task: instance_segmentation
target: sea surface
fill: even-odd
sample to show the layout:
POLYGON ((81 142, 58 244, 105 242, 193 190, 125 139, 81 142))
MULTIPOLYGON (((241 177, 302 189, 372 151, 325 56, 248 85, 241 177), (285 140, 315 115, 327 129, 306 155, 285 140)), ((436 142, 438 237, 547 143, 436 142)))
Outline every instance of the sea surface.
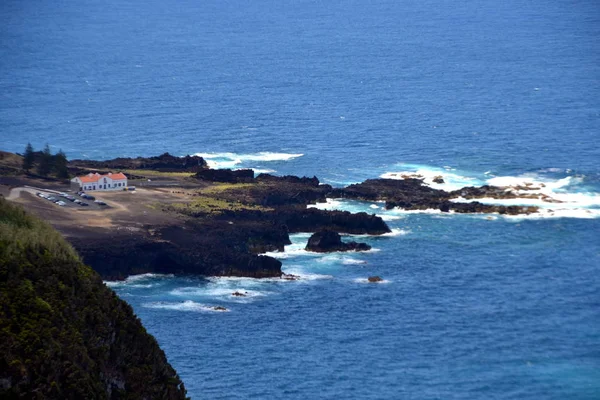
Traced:
POLYGON ((318 176, 322 182, 338 186, 373 178, 418 173, 428 181, 441 174, 448 189, 487 184, 532 186, 562 203, 522 200, 511 202, 542 205, 542 213, 526 217, 384 211, 381 204, 331 200, 317 207, 375 213, 385 218, 394 232, 382 237, 347 237, 372 244, 372 252, 313 255, 302 250, 310 233, 296 234, 281 257, 284 271, 301 276, 298 281, 144 275, 107 284, 131 305, 184 380, 192 399, 600 399, 600 7, 597 1, 466 1, 216 0, 196 1, 4 0, 0 2, 0 149, 21 152, 29 141, 38 150, 48 143, 53 151, 64 150, 69 158, 201 154, 215 167, 254 168, 259 172, 318 176), (370 285, 365 278, 379 274, 385 282, 370 285), (248 296, 231 296, 237 290, 248 296))

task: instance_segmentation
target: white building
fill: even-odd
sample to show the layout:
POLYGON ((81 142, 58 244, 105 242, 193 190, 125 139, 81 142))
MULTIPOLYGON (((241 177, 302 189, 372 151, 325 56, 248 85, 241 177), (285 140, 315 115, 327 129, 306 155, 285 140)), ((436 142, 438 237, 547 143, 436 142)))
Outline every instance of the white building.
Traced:
POLYGON ((114 174, 110 173, 103 175, 96 173, 89 173, 91 174, 73 178, 71 182, 79 186, 80 190, 86 191, 95 190, 122 190, 127 187, 127 177, 122 173, 116 173, 114 174))

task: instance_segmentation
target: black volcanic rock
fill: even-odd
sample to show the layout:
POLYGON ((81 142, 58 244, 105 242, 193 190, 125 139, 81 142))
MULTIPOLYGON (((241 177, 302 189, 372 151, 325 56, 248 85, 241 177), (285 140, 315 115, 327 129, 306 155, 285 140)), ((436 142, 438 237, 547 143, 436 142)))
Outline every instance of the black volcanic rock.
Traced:
POLYGON ((150 157, 124 158, 117 158, 109 160, 98 161, 94 160, 73 160, 69 162, 69 168, 73 169, 88 168, 108 169, 119 170, 134 169, 153 170, 163 172, 196 172, 208 168, 206 161, 201 157, 188 155, 184 157, 178 157, 167 153, 158 156, 150 157))
POLYGON ((375 215, 362 212, 360 213, 351 213, 347 211, 328 211, 312 208, 300 210, 284 210, 280 211, 282 222, 286 224, 290 232, 308 232, 327 229, 349 234, 365 234, 378 235, 391 232, 387 224, 379 217, 375 215))
POLYGON ((227 183, 248 183, 254 181, 254 171, 251 169, 242 169, 238 170, 224 169, 205 169, 199 171, 194 177, 205 181, 227 183))
POLYGON ((306 251, 319 252, 354 251, 368 251, 372 247, 364 243, 351 242, 347 243, 342 242, 341 237, 338 232, 327 230, 323 230, 313 234, 309 239, 306 247, 306 251))
MULTIPOLYGON (((261 174, 253 181, 249 181, 246 183, 255 183, 223 191, 218 194, 219 198, 231 201, 241 202, 245 204, 267 207, 302 206, 318 202, 325 202, 327 196, 331 190, 331 185, 320 185, 317 178, 313 178, 290 176, 278 177, 266 174, 261 174)), ((202 173, 208 175, 209 171, 202 173)))
POLYGON ((285 183, 299 185, 306 185, 314 187, 318 187, 320 184, 319 180, 315 175, 311 178, 307 177, 300 177, 291 175, 281 176, 276 176, 269 174, 262 173, 257 176, 256 180, 260 182, 281 183, 285 183))
POLYGON ((331 192, 333 196, 358 200, 377 201, 385 201, 385 209, 400 208, 410 210, 438 209, 443 212, 472 213, 497 213, 511 215, 537 213, 538 207, 490 205, 478 202, 462 203, 453 202, 449 200, 461 197, 471 199, 488 197, 498 199, 513 199, 518 197, 515 193, 505 188, 491 186, 473 187, 467 187, 451 192, 435 189, 423 184, 423 180, 412 178, 400 179, 402 180, 388 179, 371 179, 359 184, 351 185, 343 189, 336 189, 331 192))
POLYGON ((346 188, 334 190, 331 194, 335 197, 349 198, 353 199, 370 201, 387 200, 414 202, 438 200, 450 197, 448 193, 442 190, 434 189, 423 184, 423 179, 408 178, 406 179, 369 179, 361 183, 350 185, 346 188))
POLYGON ((458 197, 462 197, 466 199, 486 198, 503 199, 513 199, 518 197, 516 193, 509 189, 503 187, 499 187, 487 185, 479 187, 464 187, 458 190, 450 192, 450 195, 454 198, 458 197))
POLYGON ((283 250, 283 246, 290 243, 288 233, 281 227, 273 226, 269 222, 239 221, 229 224, 233 221, 200 219, 190 221, 183 226, 168 226, 156 229, 152 236, 137 232, 133 234, 125 233, 112 233, 111 235, 101 232, 91 240, 87 238, 70 237, 69 240, 82 256, 85 262, 94 268, 104 279, 113 280, 123 279, 130 275, 146 273, 189 274, 212 276, 241 276, 259 278, 281 276, 281 262, 274 258, 254 253, 276 250, 283 250))

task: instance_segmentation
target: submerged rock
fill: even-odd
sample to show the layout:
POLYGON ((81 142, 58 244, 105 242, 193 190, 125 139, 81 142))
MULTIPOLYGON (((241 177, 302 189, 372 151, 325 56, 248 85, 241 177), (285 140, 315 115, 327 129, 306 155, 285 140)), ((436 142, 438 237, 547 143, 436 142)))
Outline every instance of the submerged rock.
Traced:
POLYGON ((368 282, 374 283, 378 282, 382 282, 384 280, 381 277, 377 276, 371 276, 369 277, 368 278, 368 282))
POLYGON ((340 234, 330 230, 323 230, 313 234, 310 238, 305 249, 308 251, 317 252, 353 251, 368 251, 372 247, 365 243, 358 243, 353 241, 348 243, 342 242, 340 234))
POLYGON ((241 297, 245 297, 248 295, 243 293, 242 293, 238 291, 232 293, 232 296, 241 297))

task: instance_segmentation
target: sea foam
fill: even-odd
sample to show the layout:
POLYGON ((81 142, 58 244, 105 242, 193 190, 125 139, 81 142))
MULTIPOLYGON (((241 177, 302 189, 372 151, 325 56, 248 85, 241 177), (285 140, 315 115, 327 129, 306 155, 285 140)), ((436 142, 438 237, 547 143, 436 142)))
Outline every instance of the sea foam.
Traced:
POLYGON ((448 166, 441 168, 417 164, 398 164, 401 170, 383 173, 380 177, 387 179, 405 179, 406 177, 413 178, 422 179, 423 183, 434 188, 449 191, 457 190, 467 186, 480 186, 484 184, 481 179, 464 174, 455 173, 455 169, 448 166), (437 183, 433 181, 437 177, 442 177, 444 183, 437 183))
MULTIPOLYGON (((495 176, 488 170, 483 175, 460 172, 448 166, 441 168, 412 164, 400 164, 406 170, 395 172, 388 172, 381 175, 382 178, 401 179, 412 177, 423 179, 425 185, 448 191, 457 190, 463 187, 488 185, 502 187, 515 194, 516 198, 508 199, 480 198, 476 199, 455 198, 451 201, 458 202, 466 202, 477 201, 485 204, 511 206, 515 205, 540 207, 540 211, 533 214, 513 217, 508 215, 507 218, 598 218, 600 205, 600 193, 591 191, 582 186, 585 176, 574 176, 552 177, 536 173, 529 173, 516 176, 495 176), (437 176, 441 176, 445 184, 436 184, 432 179, 437 176)), ((432 209, 428 210, 409 210, 395 209, 386 211, 383 215, 386 219, 395 214, 406 214, 417 213, 438 214, 442 211, 432 209)), ((564 171, 554 168, 549 168, 542 171, 546 174, 551 173, 560 173, 564 171)), ((333 202, 326 206, 333 207, 333 202)), ((565 173, 571 173, 571 170, 566 170, 565 173)))
POLYGON ((148 308, 190 312, 227 312, 230 310, 215 309, 215 307, 204 304, 199 303, 189 300, 181 302, 156 302, 146 303, 142 304, 142 307, 148 308))
MULTIPOLYGON (((263 152, 247 154, 240 154, 228 152, 222 152, 220 153, 197 153, 193 155, 199 156, 204 158, 209 166, 214 169, 231 168, 245 167, 249 168, 253 166, 248 164, 260 162, 287 161, 303 156, 303 154, 268 152, 263 152)), ((268 171, 274 172, 272 169, 268 171)))
POLYGON ((161 280, 174 278, 174 274, 166 274, 146 273, 144 274, 134 275, 128 276, 125 280, 121 281, 104 281, 105 285, 109 287, 121 287, 125 286, 130 287, 146 288, 156 286, 161 280), (146 283, 142 284, 141 282, 145 282, 148 281, 154 281, 151 283, 146 283))

